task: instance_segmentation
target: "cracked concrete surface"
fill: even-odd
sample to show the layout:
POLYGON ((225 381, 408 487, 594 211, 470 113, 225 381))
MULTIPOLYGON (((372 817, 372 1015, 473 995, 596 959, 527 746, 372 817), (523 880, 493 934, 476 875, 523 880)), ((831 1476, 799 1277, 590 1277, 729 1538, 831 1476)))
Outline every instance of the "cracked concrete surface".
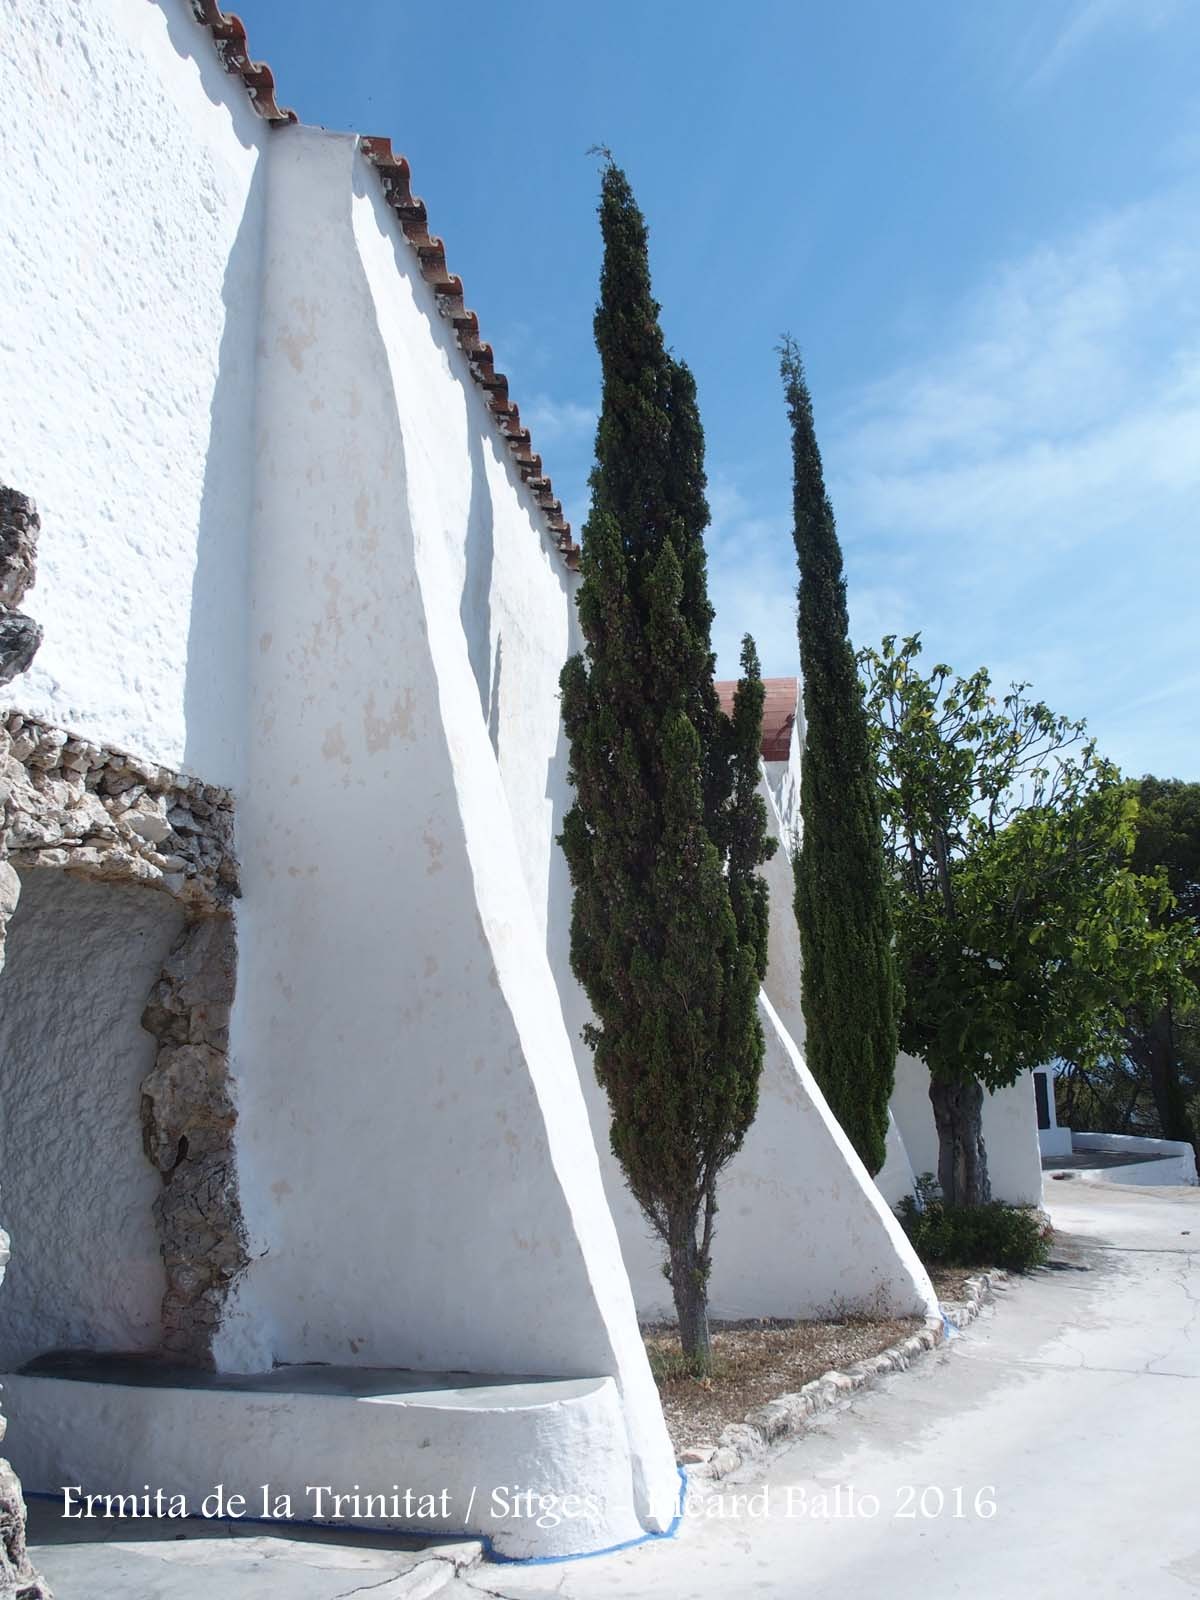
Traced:
POLYGON ((206 1526, 186 1540, 132 1526, 73 1524, 65 1537, 47 1502, 36 1502, 29 1533, 33 1558, 62 1600, 121 1593, 123 1600, 260 1600, 271 1595, 293 1600, 424 1600, 524 1600, 557 1595, 563 1600, 731 1600, 748 1594, 766 1600, 835 1593, 842 1600, 928 1600, 928 1595, 967 1592, 992 1600, 1047 1593, 1177 1600, 1200 1592, 1200 1525, 1193 1487, 1200 1432, 1200 1283, 1200 1190, 1048 1185, 1047 1202, 1061 1235, 1055 1259, 1065 1268, 1015 1280, 979 1320, 920 1364, 822 1417, 785 1447, 714 1487, 676 1539, 582 1562, 540 1567, 424 1562, 379 1536, 264 1537, 262 1528, 206 1526))

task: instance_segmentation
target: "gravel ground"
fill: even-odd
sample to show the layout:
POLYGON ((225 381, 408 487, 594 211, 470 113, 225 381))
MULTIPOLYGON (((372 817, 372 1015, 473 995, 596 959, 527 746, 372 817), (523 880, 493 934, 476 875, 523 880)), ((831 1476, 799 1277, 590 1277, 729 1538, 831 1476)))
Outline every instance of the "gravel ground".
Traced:
POLYGON ((968 1280, 995 1269, 981 1266, 961 1267, 950 1265, 927 1265, 927 1270, 939 1299, 943 1301, 963 1301, 966 1297, 965 1286, 968 1280))
POLYGON ((658 1386, 669 1432, 677 1451, 715 1444, 722 1429, 731 1422, 741 1422, 750 1408, 798 1388, 832 1368, 840 1369, 881 1351, 921 1328, 920 1318, 877 1320, 848 1317, 839 1321, 787 1322, 769 1320, 711 1324, 714 1366, 712 1377, 697 1379, 684 1372, 675 1325, 655 1325, 642 1330, 658 1386))

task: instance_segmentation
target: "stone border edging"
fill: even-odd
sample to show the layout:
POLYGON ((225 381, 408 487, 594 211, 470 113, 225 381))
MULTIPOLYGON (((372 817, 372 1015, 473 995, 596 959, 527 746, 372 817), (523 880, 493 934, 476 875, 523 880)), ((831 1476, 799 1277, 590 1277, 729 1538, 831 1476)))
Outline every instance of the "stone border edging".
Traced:
POLYGON ((947 1342, 948 1326, 957 1331, 976 1319, 995 1290, 1007 1287, 1008 1273, 998 1270, 978 1274, 966 1281, 966 1300, 938 1302, 942 1316, 926 1318, 924 1328, 874 1356, 853 1364, 844 1371, 831 1369, 793 1393, 783 1394, 752 1409, 741 1422, 725 1426, 715 1448, 703 1447, 681 1451, 680 1463, 688 1467, 689 1482, 699 1486, 725 1477, 764 1454, 770 1446, 801 1432, 810 1418, 830 1410, 852 1394, 888 1372, 907 1370, 914 1360, 947 1342))

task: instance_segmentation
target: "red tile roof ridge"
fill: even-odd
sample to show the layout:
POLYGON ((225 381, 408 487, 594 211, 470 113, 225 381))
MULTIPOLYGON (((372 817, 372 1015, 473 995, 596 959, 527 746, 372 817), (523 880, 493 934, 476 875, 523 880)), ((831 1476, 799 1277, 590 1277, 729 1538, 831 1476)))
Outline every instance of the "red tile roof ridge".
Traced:
MULTIPOLYGON (((486 393, 488 411, 514 459, 517 470, 530 491, 569 570, 578 570, 580 551, 538 454, 533 451, 529 429, 522 426, 518 407, 509 397, 508 378, 495 368, 493 348, 480 338, 477 314, 465 306, 463 281, 447 269, 444 241, 429 232, 425 202, 412 193, 409 160, 395 151, 387 137, 360 136, 358 147, 379 173, 385 197, 417 258, 421 275, 434 291, 441 314, 451 322, 475 383, 486 393)), ((226 70, 242 77, 256 112, 275 127, 298 121, 295 111, 277 105, 272 69, 249 58, 245 26, 235 14, 222 12, 214 0, 190 0, 196 19, 210 31, 216 51, 226 70)))
POLYGON ((276 126, 294 123, 299 119, 294 111, 278 104, 275 95, 275 78, 269 66, 252 60, 249 54, 246 28, 238 15, 223 12, 214 0, 191 0, 192 9, 197 21, 209 29, 216 52, 227 72, 241 77, 255 109, 263 119, 276 126))
MULTIPOLYGON (((785 761, 789 758, 792 732, 800 696, 800 679, 796 676, 763 678, 765 697, 761 754, 764 761, 785 761)), ((728 713, 731 709, 738 680, 719 680, 715 685, 722 708, 728 713)))

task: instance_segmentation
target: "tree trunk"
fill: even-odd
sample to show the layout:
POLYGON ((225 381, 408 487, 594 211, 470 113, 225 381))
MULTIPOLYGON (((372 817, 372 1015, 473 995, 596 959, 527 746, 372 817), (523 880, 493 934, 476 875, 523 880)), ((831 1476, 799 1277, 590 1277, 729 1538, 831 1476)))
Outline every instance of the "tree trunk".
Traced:
POLYGON ((672 1219, 669 1243, 670 1278, 678 1322, 682 1351, 694 1362, 696 1375, 707 1375, 711 1366, 711 1348, 707 1311, 707 1271, 696 1236, 696 1218, 690 1215, 672 1219))
POLYGON ((943 1080, 931 1075, 929 1093, 939 1142, 938 1179, 945 1204, 956 1206, 983 1204, 991 1200, 986 1151, 982 1130, 983 1087, 975 1078, 943 1080))
POLYGON ((1174 1047, 1173 1011, 1168 1003, 1142 1028, 1130 1027, 1126 1034, 1129 1055, 1140 1070, 1147 1073, 1158 1117, 1163 1139, 1193 1142, 1195 1135, 1190 1123, 1184 1091, 1180 1082, 1174 1047))

